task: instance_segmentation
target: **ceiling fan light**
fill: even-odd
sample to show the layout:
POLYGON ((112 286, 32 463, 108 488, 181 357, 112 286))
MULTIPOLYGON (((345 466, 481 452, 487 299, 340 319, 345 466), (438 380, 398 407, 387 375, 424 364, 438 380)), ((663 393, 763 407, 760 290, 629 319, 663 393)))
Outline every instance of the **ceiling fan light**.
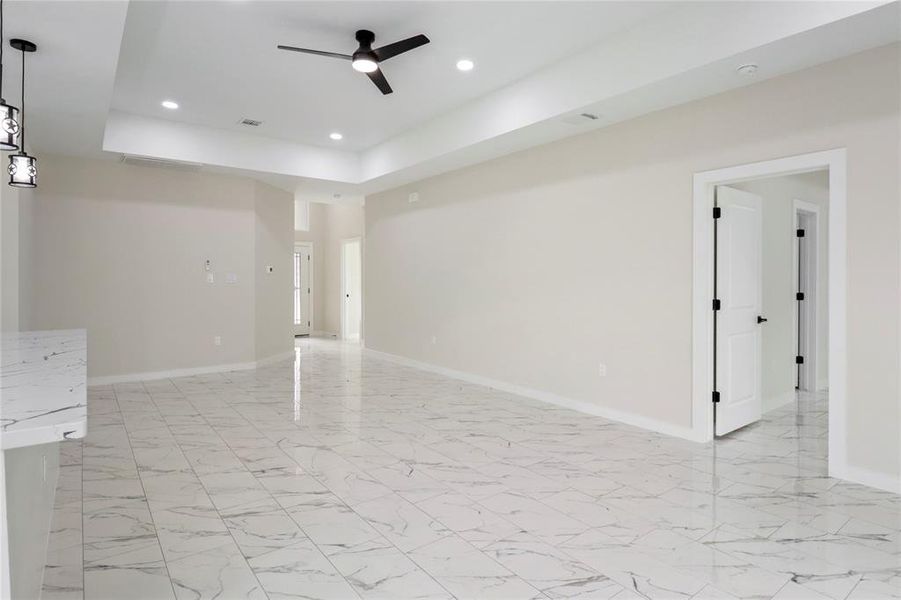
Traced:
POLYGON ((6 104, 6 100, 0 99, 0 150, 19 150, 18 142, 20 129, 19 122, 19 109, 14 106, 6 104))
POLYGON ((36 187, 36 177, 37 175, 36 158, 23 152, 19 152, 9 156, 9 164, 7 169, 10 177, 9 181, 9 185, 15 187, 28 188, 32 188, 36 187))
POLYGON ((362 56, 360 57, 354 57, 352 63, 353 69, 359 72, 366 73, 370 73, 375 71, 379 68, 377 62, 368 56, 362 56))

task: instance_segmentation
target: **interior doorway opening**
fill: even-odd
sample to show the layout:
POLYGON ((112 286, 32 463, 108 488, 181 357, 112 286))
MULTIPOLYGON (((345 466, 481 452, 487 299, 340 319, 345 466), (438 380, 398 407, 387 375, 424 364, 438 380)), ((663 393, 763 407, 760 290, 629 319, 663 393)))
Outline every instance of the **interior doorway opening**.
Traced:
POLYGON ((362 240, 358 238, 352 238, 341 241, 341 338, 348 341, 360 341, 362 336, 362 240))
POLYGON ((838 149, 697 173, 694 180, 693 367, 693 431, 701 442, 754 422, 763 414, 796 399, 798 392, 821 394, 828 384, 828 463, 830 476, 846 478, 847 465, 845 441, 846 363, 845 349, 846 247, 846 150, 838 149), (759 185, 796 174, 825 181, 824 203, 817 212, 802 203, 809 200, 799 196, 784 199, 780 206, 782 235, 780 268, 775 273, 782 290, 777 305, 767 299, 767 287, 753 275, 759 271, 761 279, 767 271, 768 254, 775 246, 764 236, 765 214, 755 217, 744 194, 761 196, 759 185), (763 377, 770 354, 765 351, 763 331, 778 332, 783 356, 790 360, 779 359, 778 385, 785 389, 781 394, 770 393, 763 377), (798 249, 796 231, 802 225, 810 229, 816 243, 798 249), (727 187, 736 191, 740 201, 717 206, 720 192, 727 187), (723 257, 716 255, 719 244, 731 245, 723 257), (744 215, 727 223, 726 207, 733 213, 744 215), (806 359, 798 381, 798 355, 806 359), (805 296, 799 310, 797 294, 804 292, 805 296), (724 341, 723 332, 733 334, 733 339, 724 341))
POLYGON ((313 265, 311 244, 296 242, 293 257, 293 332, 295 336, 309 336, 313 328, 312 301, 312 292, 313 282, 312 275, 313 265))

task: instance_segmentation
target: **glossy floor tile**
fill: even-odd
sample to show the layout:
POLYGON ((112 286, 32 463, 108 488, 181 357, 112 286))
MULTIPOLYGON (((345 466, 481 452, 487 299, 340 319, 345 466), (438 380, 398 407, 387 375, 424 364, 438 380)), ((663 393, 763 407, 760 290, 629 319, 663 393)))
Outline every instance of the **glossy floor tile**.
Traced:
POLYGON ((852 600, 901 598, 901 497, 826 477, 826 398, 809 396, 766 415, 764 420, 711 445, 694 444, 362 355, 360 349, 327 339, 299 340, 296 360, 256 370, 91 388, 89 395, 89 432, 85 441, 65 443, 44 581, 43 599, 212 598, 490 598, 813 599, 852 600))

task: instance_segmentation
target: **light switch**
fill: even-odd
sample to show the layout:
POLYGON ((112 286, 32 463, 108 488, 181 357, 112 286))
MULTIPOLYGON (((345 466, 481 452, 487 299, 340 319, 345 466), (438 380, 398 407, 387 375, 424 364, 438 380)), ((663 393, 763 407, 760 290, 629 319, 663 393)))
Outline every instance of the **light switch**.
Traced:
POLYGON ((207 273, 206 277, 206 281, 211 284, 214 283, 214 277, 213 273, 207 273))

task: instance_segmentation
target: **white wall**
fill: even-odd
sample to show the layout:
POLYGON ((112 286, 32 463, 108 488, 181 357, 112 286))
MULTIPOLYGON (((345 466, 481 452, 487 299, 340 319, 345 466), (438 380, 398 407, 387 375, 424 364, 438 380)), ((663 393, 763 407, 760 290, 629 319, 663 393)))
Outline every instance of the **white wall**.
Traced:
POLYGON ((797 332, 795 328, 797 305, 795 298, 797 287, 794 249, 796 242, 793 201, 797 198, 820 206, 820 231, 818 235, 817 278, 817 299, 820 306, 816 354, 817 370, 822 376, 824 385, 828 368, 828 247, 826 231, 828 220, 828 170, 819 172, 768 178, 736 184, 732 186, 760 196, 763 200, 763 314, 769 320, 762 328, 763 392, 764 412, 793 400, 797 373, 795 362, 797 332))
POLYGON ((295 240, 300 241, 309 241, 313 243, 314 280, 313 301, 313 328, 319 333, 340 334, 341 287, 340 274, 341 240, 363 236, 364 226, 364 207, 310 202, 309 207, 309 231, 295 231, 295 240))
MULTIPOLYGON (((88 376, 109 376, 246 363, 265 357, 256 353, 258 321, 254 301, 267 305, 266 289, 257 289, 255 255, 258 237, 266 228, 257 222, 257 190, 283 198, 285 255, 290 258, 291 194, 264 187, 247 178, 126 165, 117 162, 41 156, 41 179, 32 203, 30 223, 22 229, 23 260, 20 272, 22 304, 29 307, 22 329, 87 328, 89 349, 88 376), (208 282, 203 262, 212 262, 213 283, 208 282), (221 336, 221 346, 214 345, 214 336, 221 336), (227 281, 228 275, 237 277, 233 284, 227 281)), ((275 347, 261 325, 260 349, 274 353, 275 347)), ((290 291, 290 268, 282 268, 274 274, 290 291)), ((285 313, 271 312, 268 317, 290 323, 290 305, 285 313)), ((268 252, 275 241, 261 240, 260 248, 268 252)), ((287 337, 282 353, 292 350, 287 337)))
POLYGON ((595 131, 366 198, 365 333, 367 347, 561 396, 651 420, 664 429, 691 427, 692 175, 699 171, 840 147, 848 150, 848 456, 851 466, 896 478, 899 470, 899 237, 899 45, 892 45, 595 131), (406 195, 418 190, 421 201, 409 205, 406 195), (598 376, 599 362, 607 364, 607 377, 598 376))

